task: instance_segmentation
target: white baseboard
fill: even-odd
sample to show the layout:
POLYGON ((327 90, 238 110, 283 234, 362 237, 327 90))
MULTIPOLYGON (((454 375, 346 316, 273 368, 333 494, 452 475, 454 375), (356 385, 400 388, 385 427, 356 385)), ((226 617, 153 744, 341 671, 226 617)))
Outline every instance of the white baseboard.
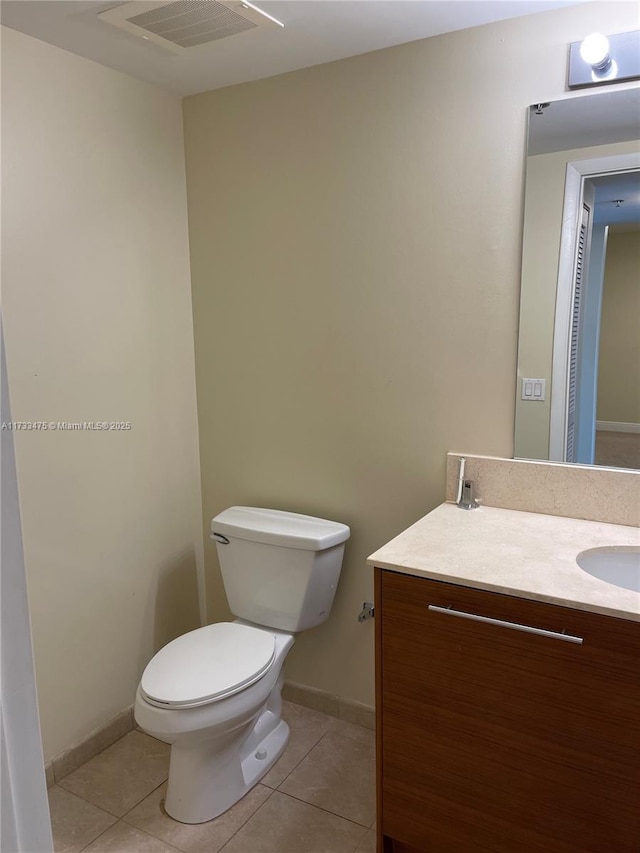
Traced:
POLYGON ((621 432, 630 433, 640 433, 640 424, 636 423, 613 422, 605 421, 596 421, 596 430, 603 431, 621 432))

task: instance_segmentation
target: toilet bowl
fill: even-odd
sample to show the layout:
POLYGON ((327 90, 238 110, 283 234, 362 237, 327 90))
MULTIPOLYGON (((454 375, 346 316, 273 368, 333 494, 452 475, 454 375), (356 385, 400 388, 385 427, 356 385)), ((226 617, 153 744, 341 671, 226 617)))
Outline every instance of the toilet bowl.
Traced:
POLYGON ((212 519, 212 537, 216 542, 223 579, 235 621, 207 625, 174 640, 158 652, 146 667, 136 693, 134 713, 137 724, 147 733, 172 745, 165 811, 176 820, 191 824, 206 822, 223 813, 248 792, 272 766, 286 747, 290 731, 281 717, 281 695, 284 659, 294 642, 294 633, 324 622, 329 615, 342 564, 344 544, 351 533, 346 525, 287 512, 247 507, 233 507, 212 519))
MULTIPOLYGON (((134 710, 136 722, 144 731, 171 745, 169 781, 165 804, 166 814, 183 823, 201 823, 217 817, 245 795, 272 766, 284 750, 289 738, 289 728, 281 718, 282 667, 286 656, 294 641, 294 635, 237 623, 222 623, 209 627, 243 625, 251 631, 265 635, 265 640, 272 640, 273 655, 268 667, 255 681, 234 692, 232 668, 228 668, 229 676, 229 693, 204 703, 195 689, 191 705, 184 694, 182 704, 168 702, 163 705, 143 690, 144 678, 137 690, 134 710)), ((209 638, 205 634, 200 649, 204 654, 209 638)), ((194 659, 185 659, 185 665, 194 668, 194 659)), ((208 630, 204 628, 190 633, 192 637, 208 630)), ((178 654, 173 654, 171 663, 179 664, 178 654)))

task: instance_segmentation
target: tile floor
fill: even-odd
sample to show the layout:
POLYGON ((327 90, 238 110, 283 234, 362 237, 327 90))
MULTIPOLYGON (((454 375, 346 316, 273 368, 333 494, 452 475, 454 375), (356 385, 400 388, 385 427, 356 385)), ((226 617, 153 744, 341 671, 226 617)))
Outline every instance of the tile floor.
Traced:
POLYGON ((229 811, 209 823, 192 826, 177 823, 163 813, 161 805, 165 794, 169 760, 169 746, 135 729, 49 789, 55 853, 176 853, 351 853, 375 852, 375 799, 374 732, 292 703, 283 702, 283 715, 291 729, 290 741, 283 755, 257 786, 229 811))
POLYGON ((635 469, 640 468, 640 433, 629 433, 597 430, 595 446, 595 464, 609 466, 635 469))

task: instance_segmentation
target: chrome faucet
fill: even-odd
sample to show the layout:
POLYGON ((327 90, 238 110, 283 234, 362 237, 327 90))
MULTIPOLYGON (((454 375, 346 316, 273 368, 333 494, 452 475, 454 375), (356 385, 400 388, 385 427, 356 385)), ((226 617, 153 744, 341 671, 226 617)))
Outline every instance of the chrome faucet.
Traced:
POLYGON ((463 480, 461 499, 458 502, 458 506, 463 509, 470 510, 477 508, 479 505, 477 501, 474 497, 474 482, 471 480, 463 480))
POLYGON ((458 478, 457 483, 458 486, 457 491, 456 502, 459 507, 463 509, 470 510, 477 508, 479 505, 474 496, 474 485, 473 480, 465 479, 464 474, 466 461, 465 457, 460 457, 459 462, 458 478))

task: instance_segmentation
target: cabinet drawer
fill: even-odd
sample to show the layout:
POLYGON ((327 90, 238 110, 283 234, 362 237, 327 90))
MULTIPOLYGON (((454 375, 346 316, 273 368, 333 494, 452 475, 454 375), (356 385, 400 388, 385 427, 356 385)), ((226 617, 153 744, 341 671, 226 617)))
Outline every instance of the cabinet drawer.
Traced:
POLYGON ((580 611, 383 571, 381 589, 380 665, 382 833, 430 853, 604 853, 640 853, 640 625, 580 611))

